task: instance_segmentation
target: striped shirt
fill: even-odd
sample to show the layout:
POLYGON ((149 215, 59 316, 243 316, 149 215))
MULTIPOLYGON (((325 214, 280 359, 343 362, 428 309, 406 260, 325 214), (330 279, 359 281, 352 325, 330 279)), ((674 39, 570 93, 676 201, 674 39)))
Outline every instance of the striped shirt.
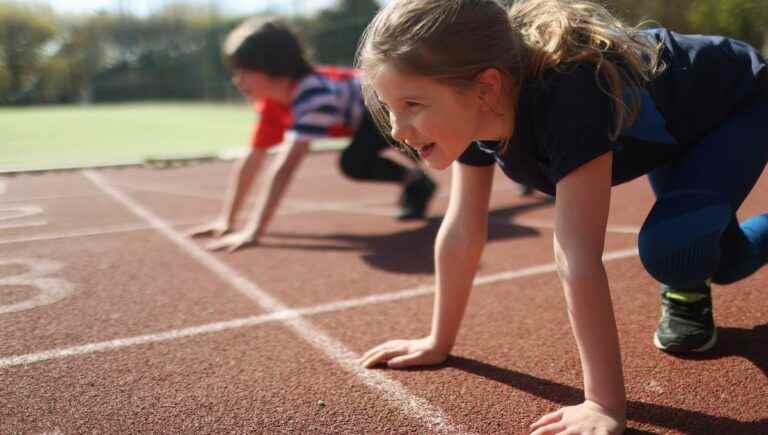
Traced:
POLYGON ((267 99, 257 103, 256 110, 261 113, 261 119, 254 132, 252 142, 253 148, 268 148, 282 142, 286 131, 292 132, 294 140, 307 141, 323 138, 352 136, 360 124, 364 111, 364 107, 359 80, 354 69, 340 67, 317 67, 314 72, 299 80, 294 90, 292 103, 290 108, 275 101, 267 99))

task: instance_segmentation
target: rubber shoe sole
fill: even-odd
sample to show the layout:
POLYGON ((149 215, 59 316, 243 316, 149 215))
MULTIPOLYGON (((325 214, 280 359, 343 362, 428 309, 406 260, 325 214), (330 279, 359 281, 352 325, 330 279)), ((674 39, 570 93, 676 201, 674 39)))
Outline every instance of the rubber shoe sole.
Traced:
POLYGON ((712 337, 703 345, 697 348, 691 349, 682 348, 679 344, 674 343, 664 346, 659 339, 657 333, 654 333, 653 342, 656 348, 666 352, 675 353, 698 353, 705 352, 713 348, 716 343, 717 339, 717 333, 718 332, 714 331, 712 337))

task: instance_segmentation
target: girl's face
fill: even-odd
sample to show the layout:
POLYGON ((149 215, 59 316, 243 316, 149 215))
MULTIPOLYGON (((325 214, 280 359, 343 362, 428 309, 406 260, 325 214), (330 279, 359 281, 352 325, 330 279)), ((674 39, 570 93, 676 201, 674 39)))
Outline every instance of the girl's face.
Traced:
POLYGON ((401 72, 390 66, 385 64, 374 78, 372 85, 380 101, 388 111, 392 137, 416 150, 429 167, 440 170, 445 169, 460 156, 472 141, 482 139, 493 139, 484 136, 487 132, 483 130, 483 120, 487 120, 488 112, 478 92, 473 90, 461 91, 440 83, 434 79, 401 72))

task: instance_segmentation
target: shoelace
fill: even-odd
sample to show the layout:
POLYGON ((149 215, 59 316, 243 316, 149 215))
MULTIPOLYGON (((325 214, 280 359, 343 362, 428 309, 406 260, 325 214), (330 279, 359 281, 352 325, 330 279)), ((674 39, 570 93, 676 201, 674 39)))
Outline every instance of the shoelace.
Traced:
POLYGON ((707 320, 709 312, 711 311, 711 299, 709 296, 699 301, 691 303, 678 301, 667 297, 667 291, 662 299, 662 304, 667 307, 672 314, 676 317, 684 318, 690 320, 696 321, 707 320))

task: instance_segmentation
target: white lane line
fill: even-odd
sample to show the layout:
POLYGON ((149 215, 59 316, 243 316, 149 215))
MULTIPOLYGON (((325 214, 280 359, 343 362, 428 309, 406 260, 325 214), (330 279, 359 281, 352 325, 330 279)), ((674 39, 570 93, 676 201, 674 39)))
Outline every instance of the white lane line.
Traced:
MULTIPOLYGON (((508 223, 537 228, 554 229, 554 223, 551 221, 540 219, 515 218, 510 220, 508 219, 502 219, 491 217, 488 221, 502 223, 508 223)), ((627 225, 607 225, 606 231, 610 233, 629 234, 639 234, 640 230, 640 227, 627 225)))
MULTIPOLYGON (((157 333, 99 342, 23 355, 0 358, 0 368, 29 364, 145 344, 153 343, 247 327, 293 318, 336 312, 383 303, 405 300, 433 294, 434 283, 401 290, 339 301, 309 307, 279 311, 268 314, 212 323, 186 328, 157 333)), ((474 288, 518 278, 554 272, 556 268, 554 263, 542 265, 477 277, 474 282, 474 288)), ((637 256, 637 248, 608 252, 603 257, 604 261, 609 261, 637 256)))
MULTIPOLYGON (((143 223, 131 224, 112 225, 68 231, 44 233, 33 235, 23 235, 0 237, 0 245, 25 242, 96 236, 154 229, 151 225, 143 223)), ((286 203, 286 210, 278 211, 277 216, 290 216, 315 211, 322 211, 322 209, 312 209, 311 207, 295 206, 286 203)), ((212 221, 215 217, 214 215, 192 219, 175 221, 169 224, 176 227, 180 226, 197 225, 212 221)), ((31 226, 41 226, 48 223, 45 221, 33 221, 31 222, 15 225, 7 224, 1 224, 0 230, 14 227, 31 226)), ((364 213, 371 214, 364 210, 359 210, 359 213, 364 213)), ((388 214, 393 216, 393 212, 388 214)))
POLYGON ((112 182, 111 185, 132 191, 141 192, 146 192, 166 194, 178 196, 186 196, 204 199, 217 200, 221 200, 224 194, 226 188, 222 188, 222 190, 216 193, 208 192, 204 192, 197 190, 183 189, 165 185, 161 186, 157 185, 139 185, 130 183, 112 182))
POLYGON ((72 347, 55 349, 31 354, 8 357, 0 359, 0 368, 31 364, 51 360, 111 350, 145 344, 161 342, 187 337, 217 332, 256 325, 274 320, 279 317, 281 313, 259 316, 254 316, 227 321, 211 323, 203 325, 157 333, 93 343, 72 347))
POLYGON ((83 194, 56 195, 29 196, 26 196, 22 198, 8 198, 3 201, 9 203, 20 202, 26 202, 35 201, 35 202, 47 200, 58 200, 78 198, 83 198, 98 197, 103 196, 99 193, 87 193, 83 194))
POLYGON ((31 227, 44 226, 48 225, 48 221, 44 220, 38 220, 35 220, 24 222, 0 223, 0 230, 18 228, 27 227, 31 227))
MULTIPOLYGON (((60 232, 43 233, 35 235, 23 235, 0 237, 0 245, 16 243, 96 236, 154 229, 150 224, 134 224, 115 225, 60 232)), ((302 202, 296 202, 292 204, 286 204, 287 210, 278 212, 278 216, 286 216, 315 211, 343 211, 361 214, 381 216, 392 216, 395 212, 395 208, 361 208, 343 205, 342 203, 302 202)), ((502 219, 490 217, 488 221, 509 224, 515 224, 538 228, 553 229, 554 224, 545 220, 519 219, 502 219)), ((606 228, 608 233, 631 234, 639 234, 639 227, 619 225, 610 225, 606 228)), ((171 225, 176 227, 181 226, 197 225, 213 220, 213 215, 194 219, 174 221, 171 225)), ((48 223, 45 221, 34 221, 30 223, 25 223, 17 226, 41 226, 48 223)), ((11 228, 8 224, 4 229, 11 228)))
MULTIPOLYGON (((129 224, 108 226, 79 230, 55 233, 45 233, 29 236, 25 235, 4 237, 0 238, 0 245, 6 244, 46 240, 51 240, 80 237, 96 236, 154 229, 152 226, 142 223, 138 224, 129 224)), ((171 224, 175 226, 183 226, 202 223, 202 219, 185 221, 177 221, 171 224)))
MULTIPOLYGON (((432 405, 423 399, 413 395, 400 383, 387 377, 380 371, 365 369, 359 362, 359 355, 349 349, 342 343, 325 334, 312 324, 300 318, 292 318, 280 321, 293 329, 296 334, 324 353, 371 388, 380 392, 382 397, 401 409, 408 416, 420 421, 436 431, 450 433, 465 432, 450 423, 444 411, 432 405)), ((270 313, 281 311, 295 311, 263 290, 256 284, 176 231, 168 224, 128 196, 110 186, 105 178, 94 171, 83 171, 85 177, 141 218, 153 226, 181 249, 270 313)))
POLYGON ((0 230, 25 227, 44 226, 48 224, 47 220, 39 219, 29 220, 30 217, 44 213, 44 209, 40 206, 36 205, 24 205, 12 206, 0 205, 0 230), (16 221, 14 222, 6 222, 8 221, 16 221))

